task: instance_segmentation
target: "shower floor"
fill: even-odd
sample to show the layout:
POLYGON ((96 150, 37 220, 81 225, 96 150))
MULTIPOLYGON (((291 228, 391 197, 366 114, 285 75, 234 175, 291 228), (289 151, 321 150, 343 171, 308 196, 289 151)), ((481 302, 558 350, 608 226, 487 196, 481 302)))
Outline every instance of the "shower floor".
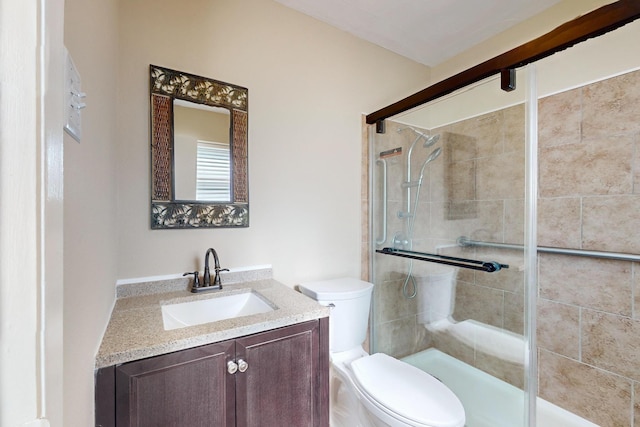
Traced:
MULTIPOLYGON (((525 427, 525 400, 523 391, 482 371, 452 357, 436 349, 429 349, 406 357, 402 360, 438 378, 456 394, 464 406, 466 415, 466 427, 525 427)), ((538 398, 536 415, 537 427, 598 427, 598 426, 543 399, 538 398)))

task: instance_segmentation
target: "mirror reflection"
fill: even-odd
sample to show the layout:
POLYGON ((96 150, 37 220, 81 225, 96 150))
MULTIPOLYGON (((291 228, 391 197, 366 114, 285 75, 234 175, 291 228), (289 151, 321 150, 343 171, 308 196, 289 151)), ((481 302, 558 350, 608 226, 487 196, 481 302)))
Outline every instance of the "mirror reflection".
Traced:
POLYGON ((227 202, 231 202, 231 165, 230 134, 230 113, 227 109, 203 105, 181 100, 174 100, 174 173, 175 196, 176 200, 227 202))
POLYGON ((151 229, 234 227, 249 227, 248 175, 248 89, 219 81, 178 71, 150 65, 151 156, 151 229))

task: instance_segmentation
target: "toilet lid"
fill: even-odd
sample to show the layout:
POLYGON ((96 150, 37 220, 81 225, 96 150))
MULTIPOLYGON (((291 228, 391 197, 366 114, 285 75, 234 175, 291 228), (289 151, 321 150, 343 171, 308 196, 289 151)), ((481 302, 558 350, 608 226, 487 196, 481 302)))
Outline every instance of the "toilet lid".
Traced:
POLYGON ((389 412, 397 414, 418 424, 433 427, 464 427, 465 418, 464 409, 461 403, 454 393, 438 380, 427 373, 413 366, 382 353, 377 353, 372 355, 355 360, 351 365, 355 380, 363 392, 389 412))

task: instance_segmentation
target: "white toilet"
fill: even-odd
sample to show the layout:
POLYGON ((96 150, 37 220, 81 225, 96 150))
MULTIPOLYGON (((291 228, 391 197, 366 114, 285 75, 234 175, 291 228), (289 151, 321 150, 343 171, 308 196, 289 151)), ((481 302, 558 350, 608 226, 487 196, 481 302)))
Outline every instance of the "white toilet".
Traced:
POLYGON ((382 353, 368 354, 361 348, 366 336, 373 284, 352 278, 337 279, 300 284, 300 292, 331 308, 330 321, 331 385, 331 427, 463 427, 465 422, 464 408, 454 393, 434 377, 419 369, 382 353))

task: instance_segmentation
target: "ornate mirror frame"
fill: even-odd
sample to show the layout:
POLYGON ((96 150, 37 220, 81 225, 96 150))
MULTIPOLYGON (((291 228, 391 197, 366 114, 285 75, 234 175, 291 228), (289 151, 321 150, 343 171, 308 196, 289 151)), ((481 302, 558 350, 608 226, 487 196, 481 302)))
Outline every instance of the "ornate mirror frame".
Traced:
POLYGON ((249 227, 248 169, 248 89, 243 87, 150 64, 151 186, 151 229, 178 229, 232 227, 249 227), (173 102, 175 98, 205 105, 224 108, 230 110, 231 180, 231 202, 205 202, 176 200, 174 185, 174 143, 173 102))

